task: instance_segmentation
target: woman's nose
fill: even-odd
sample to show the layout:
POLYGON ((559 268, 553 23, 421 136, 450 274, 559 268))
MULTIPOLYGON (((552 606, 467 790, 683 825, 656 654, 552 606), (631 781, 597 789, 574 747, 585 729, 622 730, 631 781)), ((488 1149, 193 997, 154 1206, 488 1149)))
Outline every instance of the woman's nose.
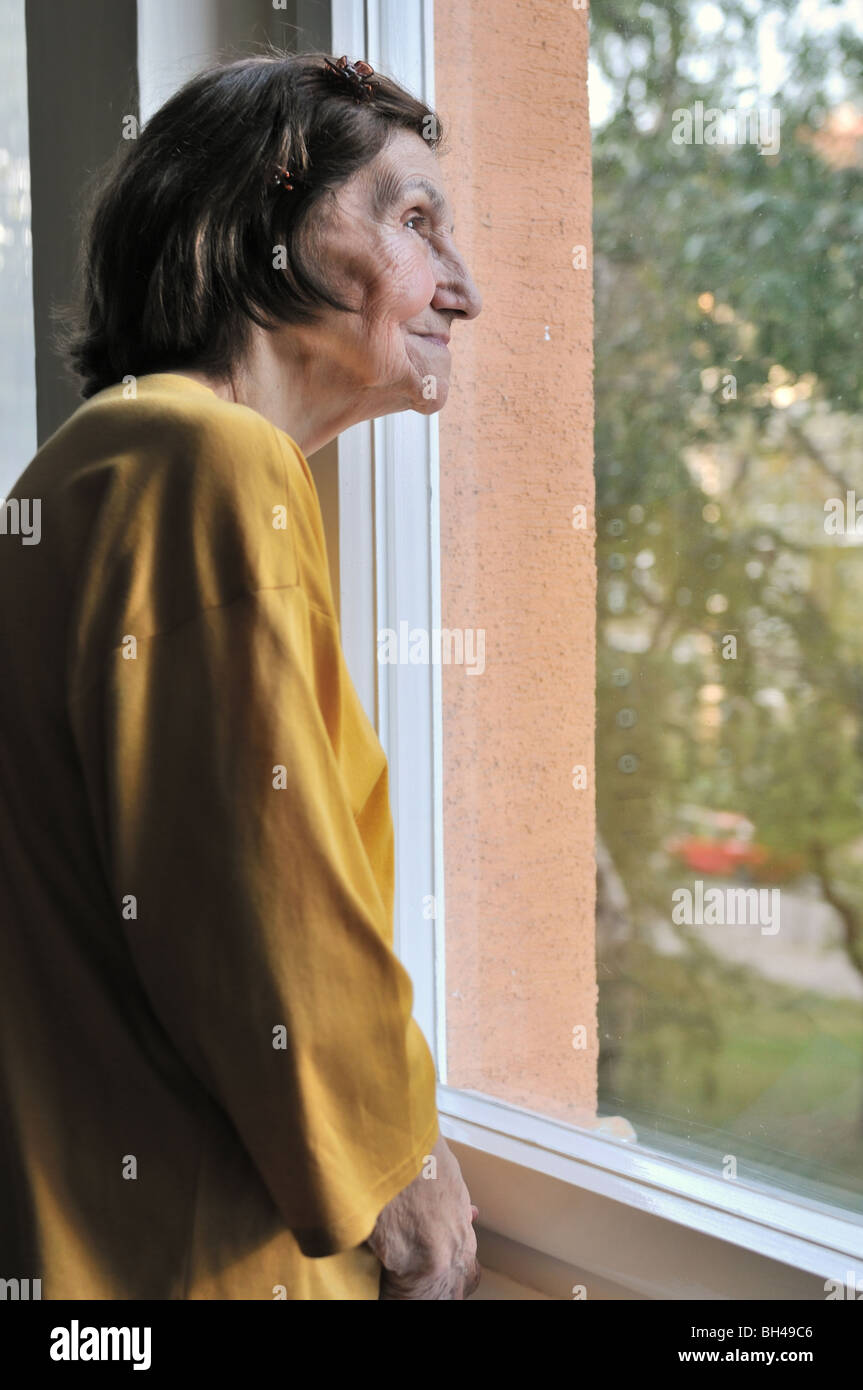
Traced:
POLYGON ((441 265, 437 288, 432 303, 433 307, 457 312, 466 319, 474 319, 482 310, 482 297, 461 255, 454 250, 441 265))

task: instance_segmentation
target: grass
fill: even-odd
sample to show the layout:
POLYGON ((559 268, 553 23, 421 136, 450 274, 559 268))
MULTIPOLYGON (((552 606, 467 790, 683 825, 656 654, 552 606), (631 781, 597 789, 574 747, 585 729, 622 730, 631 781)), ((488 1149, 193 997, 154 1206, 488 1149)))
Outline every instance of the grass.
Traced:
POLYGON ((703 950, 691 957, 668 958, 640 944, 630 947, 600 988, 600 1030, 604 1044, 615 1043, 616 1053, 602 1064, 600 1082, 602 1112, 626 1115, 644 1142, 681 1152, 697 1147, 703 1158, 720 1169, 726 1153, 737 1157, 739 1177, 766 1178, 805 1195, 863 1211, 863 1007, 857 1003, 799 991, 725 964, 703 950))

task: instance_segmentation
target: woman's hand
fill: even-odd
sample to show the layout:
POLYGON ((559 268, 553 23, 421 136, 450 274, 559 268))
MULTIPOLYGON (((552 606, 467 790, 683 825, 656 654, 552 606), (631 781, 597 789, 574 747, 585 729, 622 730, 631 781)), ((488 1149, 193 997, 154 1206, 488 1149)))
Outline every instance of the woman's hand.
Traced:
POLYGON ((384 1207, 367 1243, 383 1266, 379 1298, 389 1300, 462 1300, 468 1298, 480 1282, 481 1270, 476 1257, 477 1245, 473 1224, 479 1212, 472 1204, 457 1161, 442 1136, 432 1150, 434 1176, 421 1174, 384 1207))

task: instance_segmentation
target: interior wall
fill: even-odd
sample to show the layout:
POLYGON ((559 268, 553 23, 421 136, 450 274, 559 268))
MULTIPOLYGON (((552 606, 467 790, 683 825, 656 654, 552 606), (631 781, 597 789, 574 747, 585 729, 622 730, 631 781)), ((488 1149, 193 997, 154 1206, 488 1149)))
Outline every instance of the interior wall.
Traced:
POLYGON ((27 66, 32 225, 34 329, 35 333, 38 444, 43 443, 80 403, 76 383, 65 372, 54 342, 55 312, 73 297, 80 240, 79 217, 87 184, 118 147, 125 115, 138 113, 136 0, 77 0, 75 5, 57 4, 55 0, 28 0, 26 8, 27 66))
MULTIPOLYGON (((56 311, 74 299, 81 221, 90 181, 117 150, 127 115, 144 122, 187 77, 216 57, 260 51, 270 42, 291 51, 330 50, 329 0, 182 0, 112 0, 77 0, 74 6, 58 5, 55 0, 26 0, 28 102, 32 199, 33 284, 38 444, 43 443, 80 404, 76 382, 66 374, 54 337, 56 311)), ((334 594, 339 597, 337 452, 335 442, 309 458, 322 504, 334 594)), ((16 474, 29 461, 17 460, 16 474)))

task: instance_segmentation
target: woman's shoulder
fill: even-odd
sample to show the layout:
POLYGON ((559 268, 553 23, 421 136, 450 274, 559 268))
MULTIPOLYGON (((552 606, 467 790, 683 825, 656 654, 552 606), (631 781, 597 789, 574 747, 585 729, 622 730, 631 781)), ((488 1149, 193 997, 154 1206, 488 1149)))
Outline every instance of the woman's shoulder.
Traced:
POLYGON ((119 483, 143 470, 151 484, 183 489, 196 486, 204 491, 240 488, 245 492, 266 481, 285 484, 286 463, 300 453, 291 440, 256 411, 221 398, 200 382, 176 372, 129 378, 94 395, 79 408, 40 453, 64 457, 63 475, 71 480, 79 470, 91 475, 107 469, 119 483))
POLYGON ((302 491, 305 461, 291 439, 254 410, 223 399, 196 381, 172 374, 131 379, 91 397, 43 447, 16 486, 21 495, 41 497, 44 535, 62 536, 63 567, 87 587, 92 581, 102 594, 113 585, 142 630, 157 630, 179 623, 192 612, 229 603, 237 594, 296 586, 317 558, 304 542, 302 491))
POLYGON ((184 524, 200 532, 208 527, 225 542, 230 534, 286 526, 288 515, 305 510, 314 491, 306 459, 291 438, 250 407, 227 401, 195 379, 168 372, 127 379, 94 395, 43 445, 15 488, 20 494, 42 497, 44 505, 84 530, 115 530, 129 537, 148 527, 177 535, 184 524))

